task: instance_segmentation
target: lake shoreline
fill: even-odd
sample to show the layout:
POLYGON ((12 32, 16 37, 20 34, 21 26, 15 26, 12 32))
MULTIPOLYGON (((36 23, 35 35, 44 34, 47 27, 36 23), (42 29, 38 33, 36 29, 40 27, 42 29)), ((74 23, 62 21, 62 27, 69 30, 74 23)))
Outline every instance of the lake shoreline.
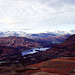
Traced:
POLYGON ((42 51, 45 51, 51 48, 52 47, 44 47, 40 48, 35 48, 24 51, 20 52, 22 53, 22 56, 31 54, 38 53, 42 51))

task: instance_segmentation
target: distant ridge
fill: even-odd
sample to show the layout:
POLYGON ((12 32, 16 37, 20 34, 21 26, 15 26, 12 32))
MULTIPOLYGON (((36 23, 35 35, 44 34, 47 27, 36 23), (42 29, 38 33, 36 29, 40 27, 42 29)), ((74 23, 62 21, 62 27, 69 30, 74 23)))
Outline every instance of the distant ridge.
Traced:
POLYGON ((46 33, 48 37, 48 34, 53 36, 60 35, 64 35, 68 34, 72 35, 70 34, 75 34, 75 30, 72 30, 68 32, 64 31, 56 31, 48 32, 50 31, 43 33, 37 33, 35 34, 31 33, 27 33, 23 31, 5 31, 7 32, 0 31, 0 37, 4 37, 13 36, 22 36, 26 37, 33 36, 31 37, 36 36, 43 37, 41 36, 45 34, 46 36, 46 33))
MULTIPOLYGON (((31 39, 32 39, 38 43, 44 46, 54 45, 55 44, 63 42, 67 37, 71 35, 71 33, 70 32, 60 31, 49 32, 41 33, 37 33, 35 34, 31 33, 27 33, 23 31, 8 31, 6 32, 0 32, 0 37, 7 37, 11 36, 24 37, 31 39)), ((70 31, 74 33, 74 30, 70 31)), ((24 47, 21 47, 25 49, 25 45, 24 47)), ((27 49, 29 49, 28 47, 27 49)), ((34 47, 35 47, 35 46, 34 45, 34 47)))
POLYGON ((25 37, 20 37, 14 36, 10 36, 8 37, 4 37, 0 38, 0 45, 3 46, 8 46, 20 49, 21 50, 25 50, 39 46, 39 44, 33 40, 25 37))
POLYGON ((52 54, 58 57, 65 57, 63 56, 69 57, 67 56, 71 57, 75 57, 75 34, 70 36, 65 40, 65 41, 60 44, 59 44, 55 46, 49 50, 48 49, 48 54, 50 52, 52 54))

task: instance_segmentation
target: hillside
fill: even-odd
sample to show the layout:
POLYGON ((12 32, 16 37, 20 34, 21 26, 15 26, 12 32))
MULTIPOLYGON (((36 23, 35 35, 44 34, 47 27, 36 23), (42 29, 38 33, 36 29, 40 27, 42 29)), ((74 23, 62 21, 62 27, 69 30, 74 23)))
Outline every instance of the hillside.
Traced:
POLYGON ((0 60, 3 58, 13 56, 18 56, 16 55, 20 56, 21 55, 20 51, 16 48, 5 46, 0 46, 0 60))
POLYGON ((69 37, 63 42, 62 43, 55 46, 51 49, 50 48, 49 52, 56 55, 57 56, 61 56, 59 57, 64 56, 75 56, 75 34, 69 37))
MULTIPOLYGON (((69 37, 62 43, 57 45, 50 49, 49 50, 37 53, 23 56, 19 58, 18 57, 14 57, 15 60, 13 60, 13 57, 12 60, 12 64, 11 61, 9 63, 4 63, 0 65, 1 66, 0 69, 0 74, 3 75, 5 72, 5 75, 12 75, 10 74, 15 75, 75 75, 75 34, 69 37), (18 62, 16 63, 16 58, 18 62), (15 62, 15 64, 13 63, 14 62, 15 62)), ((6 61, 8 62, 8 60, 6 61)))
POLYGON ((57 43, 61 43, 63 41, 69 36, 72 34, 69 32, 62 31, 52 32, 40 33, 32 34, 21 31, 8 31, 6 32, 0 32, 0 37, 6 37, 13 36, 22 37, 20 36, 25 37, 26 37, 34 40, 39 43, 43 45, 48 45, 57 43))
POLYGON ((39 37, 34 38, 35 41, 44 45, 54 44, 58 44, 63 42, 63 41, 69 37, 69 35, 54 35, 56 36, 52 35, 48 35, 48 36, 37 38, 39 37))
POLYGON ((33 59, 36 59, 31 61, 32 62, 38 63, 36 64, 35 64, 27 66, 29 68, 27 69, 18 69, 17 72, 21 71, 21 73, 29 75, 75 75, 75 34, 71 36, 66 39, 63 43, 59 44, 48 50, 43 52, 40 52, 38 55, 37 53, 33 55, 29 55, 32 56, 33 59))
POLYGON ((33 40, 25 37, 23 37, 11 36, 9 37, 1 37, 0 40, 0 45, 3 46, 8 46, 20 49, 21 50, 25 50, 31 48, 33 48, 38 46, 40 45, 33 40))
POLYGON ((54 46, 50 49, 46 51, 42 52, 41 52, 35 56, 37 56, 37 57, 41 56, 40 59, 40 61, 49 59, 50 57, 50 59, 60 57, 75 57, 75 34, 70 36, 65 40, 65 41, 60 44, 58 44, 54 46))
POLYGON ((5 67, 7 66, 1 66, 0 69, 0 75, 75 75, 75 57, 66 57, 68 58, 64 57, 62 58, 58 58, 54 59, 50 60, 52 59, 43 62, 31 65, 25 66, 20 64, 16 64, 9 66, 5 67))
MULTIPOLYGON (((56 45, 50 49, 47 50, 42 52, 37 53, 32 55, 28 55, 30 58, 31 60, 32 58, 36 60, 30 62, 33 62, 38 63, 44 61, 49 60, 47 59, 52 59, 60 57, 75 57, 75 35, 71 35, 73 36, 68 37, 63 43, 56 45), (40 56, 41 56, 41 57, 40 58, 40 56)), ((22 61, 24 61, 23 59, 22 61)))
MULTIPOLYGON (((33 75, 75 75, 75 57, 66 57, 68 58, 64 57, 63 58, 59 58, 45 61, 37 64, 26 66, 29 68, 31 68, 31 70, 28 70, 21 73, 26 74, 30 75, 28 74, 33 75), (33 70, 33 68, 34 68, 34 69, 33 70)), ((20 71, 20 70, 19 69, 19 71, 20 71)))

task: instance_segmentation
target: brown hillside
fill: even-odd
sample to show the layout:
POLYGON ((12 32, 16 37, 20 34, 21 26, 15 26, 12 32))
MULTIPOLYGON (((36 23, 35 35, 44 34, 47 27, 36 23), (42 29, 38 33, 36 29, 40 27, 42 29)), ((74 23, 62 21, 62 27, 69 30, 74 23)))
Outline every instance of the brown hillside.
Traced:
POLYGON ((69 37, 62 43, 55 46, 49 50, 45 52, 47 52, 50 53, 58 57, 58 56, 62 56, 60 57, 65 56, 75 56, 75 34, 69 37))
POLYGON ((24 50, 31 48, 33 48, 38 46, 40 45, 33 40, 25 37, 23 37, 11 36, 9 37, 4 37, 0 38, 0 45, 5 46, 9 46, 14 47, 19 49, 24 50))
POLYGON ((5 46, 0 46, 0 58, 3 57, 10 56, 8 57, 16 55, 21 55, 21 52, 16 48, 5 46))

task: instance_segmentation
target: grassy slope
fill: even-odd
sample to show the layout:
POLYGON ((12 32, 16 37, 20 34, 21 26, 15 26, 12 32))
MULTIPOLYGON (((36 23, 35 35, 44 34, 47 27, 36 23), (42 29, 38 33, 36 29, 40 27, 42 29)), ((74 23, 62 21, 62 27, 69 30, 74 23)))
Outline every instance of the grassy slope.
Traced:
MULTIPOLYGON (((70 73, 74 68, 75 70, 75 57, 66 57, 68 58, 62 57, 64 58, 60 58, 49 60, 45 62, 43 62, 36 64, 28 66, 29 67, 35 67, 39 68, 39 70, 35 70, 34 74, 36 72, 40 72, 44 71, 45 72, 57 74, 64 75, 72 75, 72 73, 70 73)), ((36 73, 35 75, 37 75, 36 73)), ((33 73, 33 70, 32 71, 33 73)))

